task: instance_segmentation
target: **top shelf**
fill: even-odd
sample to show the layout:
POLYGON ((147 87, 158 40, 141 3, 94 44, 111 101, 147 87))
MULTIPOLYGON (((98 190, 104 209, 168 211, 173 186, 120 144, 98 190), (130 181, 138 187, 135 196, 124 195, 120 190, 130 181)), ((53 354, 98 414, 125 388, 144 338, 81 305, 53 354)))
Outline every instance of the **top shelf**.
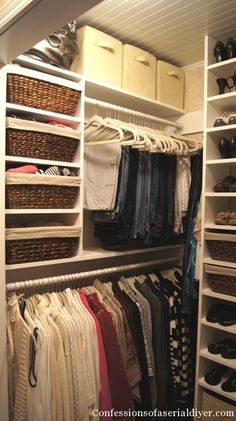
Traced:
POLYGON ((185 115, 185 110, 171 106, 165 103, 159 102, 147 97, 142 96, 121 88, 107 84, 79 74, 63 69, 23 56, 19 56, 16 60, 17 63, 27 68, 40 71, 55 76, 62 77, 74 82, 85 81, 85 96, 106 102, 108 102, 120 106, 132 109, 141 112, 163 118, 185 115))
POLYGON ((217 77, 220 77, 224 75, 227 77, 230 75, 233 75, 236 68, 236 58, 232 58, 221 62, 212 64, 208 66, 207 67, 208 72, 209 71, 217 77))

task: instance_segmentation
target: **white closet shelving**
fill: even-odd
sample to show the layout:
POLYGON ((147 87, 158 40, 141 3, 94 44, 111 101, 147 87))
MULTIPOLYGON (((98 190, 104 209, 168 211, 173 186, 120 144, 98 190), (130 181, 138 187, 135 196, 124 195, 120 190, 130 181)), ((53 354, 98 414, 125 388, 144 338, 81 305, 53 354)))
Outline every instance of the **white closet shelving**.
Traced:
MULTIPOLYGON (((235 175, 236 165, 236 158, 221 159, 220 153, 218 149, 218 143, 221 137, 229 137, 236 134, 236 125, 229 125, 218 127, 214 127, 215 119, 220 116, 223 112, 236 110, 236 91, 218 96, 218 87, 216 79, 221 77, 224 78, 233 75, 236 67, 236 58, 219 63, 215 63, 213 52, 214 47, 217 41, 209 37, 205 37, 205 65, 204 112, 204 145, 203 168, 202 215, 202 236, 203 240, 202 255, 202 273, 200 282, 199 303, 198 330, 195 407, 201 410, 202 404, 202 393, 205 389, 216 392, 220 397, 226 397, 236 402, 236 393, 232 393, 223 391, 220 384, 216 386, 212 386, 206 383, 204 379, 205 374, 216 364, 221 364, 231 369, 236 370, 236 360, 229 360, 221 357, 221 355, 214 355, 208 352, 207 348, 210 344, 225 338, 232 338, 236 339, 236 324, 226 327, 219 324, 207 321, 206 317, 207 313, 211 306, 222 302, 225 303, 235 305, 236 301, 236 297, 230 295, 214 292, 208 282, 204 264, 213 265, 219 269, 219 273, 224 273, 228 268, 236 269, 236 263, 212 259, 208 251, 207 245, 204 238, 206 232, 214 232, 223 234, 225 230, 229 230, 235 233, 236 227, 227 225, 216 225, 214 221, 217 212, 223 209, 236 209, 236 192, 224 192, 218 193, 213 190, 214 186, 223 180, 227 175, 235 175)), ((231 372, 228 372, 226 377, 228 378, 231 372)))

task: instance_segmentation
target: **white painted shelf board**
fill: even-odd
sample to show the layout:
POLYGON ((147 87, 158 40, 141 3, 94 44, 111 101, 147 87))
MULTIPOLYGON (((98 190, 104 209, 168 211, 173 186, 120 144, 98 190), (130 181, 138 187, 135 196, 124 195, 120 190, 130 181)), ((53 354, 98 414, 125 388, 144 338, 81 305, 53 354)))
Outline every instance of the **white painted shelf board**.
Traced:
POLYGON ((205 229, 224 230, 236 231, 236 226, 230 225, 217 225, 213 223, 207 223, 204 225, 205 229))
POLYGON ((177 108, 161 102, 153 100, 153 99, 136 94, 118 87, 113 86, 85 77, 85 93, 86 97, 88 97, 107 102, 123 107, 131 109, 159 117, 166 118, 173 116, 185 115, 185 110, 177 108))
POLYGON ((222 396, 223 396, 234 401, 236 401, 236 392, 232 393, 223 391, 221 388, 221 384, 227 379, 225 378, 223 378, 221 382, 221 383, 216 386, 209 385, 209 384, 205 382, 204 378, 201 378, 199 381, 199 385, 207 389, 215 392, 222 396))
POLYGON ((202 290, 202 294, 206 296, 215 298, 227 301, 234 302, 236 303, 236 297, 234 296, 230 296, 225 294, 219 293, 217 293, 213 291, 209 288, 205 288, 202 290))
POLYGON ((222 326, 218 323, 211 323, 206 320, 206 318, 204 318, 201 320, 201 324, 209 327, 224 331, 229 333, 236 334, 236 325, 228 326, 229 327, 222 326))
POLYGON ((236 164, 236 158, 230 158, 228 159, 218 159, 210 160, 206 160, 206 164, 209 165, 223 165, 236 164))
POLYGON ((14 270, 22 269, 27 268, 31 268, 43 266, 47 266, 56 265, 73 262, 77 262, 81 260, 79 255, 77 255, 77 256, 69 258, 59 259, 51 260, 39 261, 27 263, 11 264, 13 265, 7 264, 6 263, 5 267, 7 271, 14 270))
POLYGON ((80 213, 80 208, 73 208, 71 209, 7 209, 5 210, 5 214, 11 215, 20 214, 76 214, 80 213))
POLYGON ((207 197, 236 197, 236 192, 221 192, 217 193, 215 192, 206 192, 205 195, 207 197))
POLYGON ((204 263, 209 264, 220 266, 234 268, 236 268, 236 263, 224 261, 216 260, 209 257, 205 257, 204 259, 204 263))
MULTIPOLYGON (((157 251, 173 249, 178 249, 183 246, 181 245, 183 244, 177 244, 179 245, 175 245, 163 246, 146 248, 136 249, 121 251, 113 251, 105 250, 101 248, 91 249, 84 249, 82 254, 80 259, 85 260, 96 259, 113 257, 129 255, 136 254, 145 253, 149 253, 157 251)), ((176 258, 170 258, 173 262, 177 260, 177 256, 176 258)))
POLYGON ((200 352, 200 356, 206 358, 219 364, 221 364, 230 368, 235 369, 236 369, 236 359, 229 359, 223 358, 220 354, 216 355, 210 353, 207 348, 206 348, 201 351, 200 352))
MULTIPOLYGON (((210 104, 212 104, 217 107, 235 107, 236 96, 236 92, 231 92, 225 94, 208 97, 207 102, 210 104)), ((234 110, 234 108, 231 109, 234 110)))
POLYGON ((19 55, 14 61, 14 63, 17 63, 24 67, 50 74, 54 76, 58 76, 69 80, 77 82, 81 80, 82 76, 80 74, 61 68, 43 62, 39 60, 33 59, 24 55, 19 55))
POLYGON ((226 132, 231 131, 235 132, 236 128, 236 124, 232 124, 228 125, 216 127, 207 128, 206 131, 209 134, 224 134, 226 132))
POLYGON ((31 163, 39 164, 44 165, 54 165, 62 167, 75 168, 80 168, 80 163, 72 162, 48 160, 44 159, 39 159, 27 157, 14 156, 6 155, 5 158, 6 161, 12 162, 31 163))
POLYGON ((231 65, 233 65, 233 69, 235 69, 236 62, 236 58, 232 58, 232 59, 225 60, 221 62, 212 64, 207 66, 207 70, 210 71, 217 71, 219 69, 224 68, 224 69, 231 65))
POLYGON ((31 107, 29 107, 17 104, 7 103, 6 106, 6 111, 9 112, 14 113, 29 114, 37 120, 39 121, 46 122, 55 119, 61 122, 68 123, 69 125, 73 125, 73 126, 78 124, 82 121, 81 120, 79 116, 70 116, 63 114, 52 112, 31 107))

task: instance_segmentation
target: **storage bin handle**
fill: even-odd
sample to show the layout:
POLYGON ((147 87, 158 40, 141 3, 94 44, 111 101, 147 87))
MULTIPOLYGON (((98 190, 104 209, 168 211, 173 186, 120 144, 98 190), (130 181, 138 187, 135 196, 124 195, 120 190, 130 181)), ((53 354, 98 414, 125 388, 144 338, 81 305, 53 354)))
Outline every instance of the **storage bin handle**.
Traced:
POLYGON ((115 51, 115 49, 113 45, 108 43, 107 44, 104 40, 100 41, 102 40, 98 41, 95 44, 95 45, 108 51, 112 53, 116 52, 115 51))
POLYGON ((167 74, 169 74, 167 75, 173 77, 177 79, 180 79, 179 74, 174 70, 170 71, 169 70, 167 74))
POLYGON ((140 55, 142 56, 139 56, 135 57, 136 61, 140 62, 146 65, 150 66, 150 62, 147 58, 147 57, 140 55))

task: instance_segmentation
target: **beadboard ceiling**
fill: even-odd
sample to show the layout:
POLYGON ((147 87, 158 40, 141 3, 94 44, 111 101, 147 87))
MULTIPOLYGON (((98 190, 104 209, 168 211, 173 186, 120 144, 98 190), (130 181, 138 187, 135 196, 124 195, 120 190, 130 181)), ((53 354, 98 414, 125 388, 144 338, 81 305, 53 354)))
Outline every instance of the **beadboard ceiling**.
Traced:
POLYGON ((105 0, 81 16, 77 19, 79 27, 89 25, 105 32, 121 40, 122 42, 131 44, 147 50, 159 58, 173 63, 179 66, 186 66, 204 60, 204 35, 211 35, 213 38, 225 41, 229 36, 235 36, 236 32, 236 0, 123 0, 119 1, 115 0, 105 0))

